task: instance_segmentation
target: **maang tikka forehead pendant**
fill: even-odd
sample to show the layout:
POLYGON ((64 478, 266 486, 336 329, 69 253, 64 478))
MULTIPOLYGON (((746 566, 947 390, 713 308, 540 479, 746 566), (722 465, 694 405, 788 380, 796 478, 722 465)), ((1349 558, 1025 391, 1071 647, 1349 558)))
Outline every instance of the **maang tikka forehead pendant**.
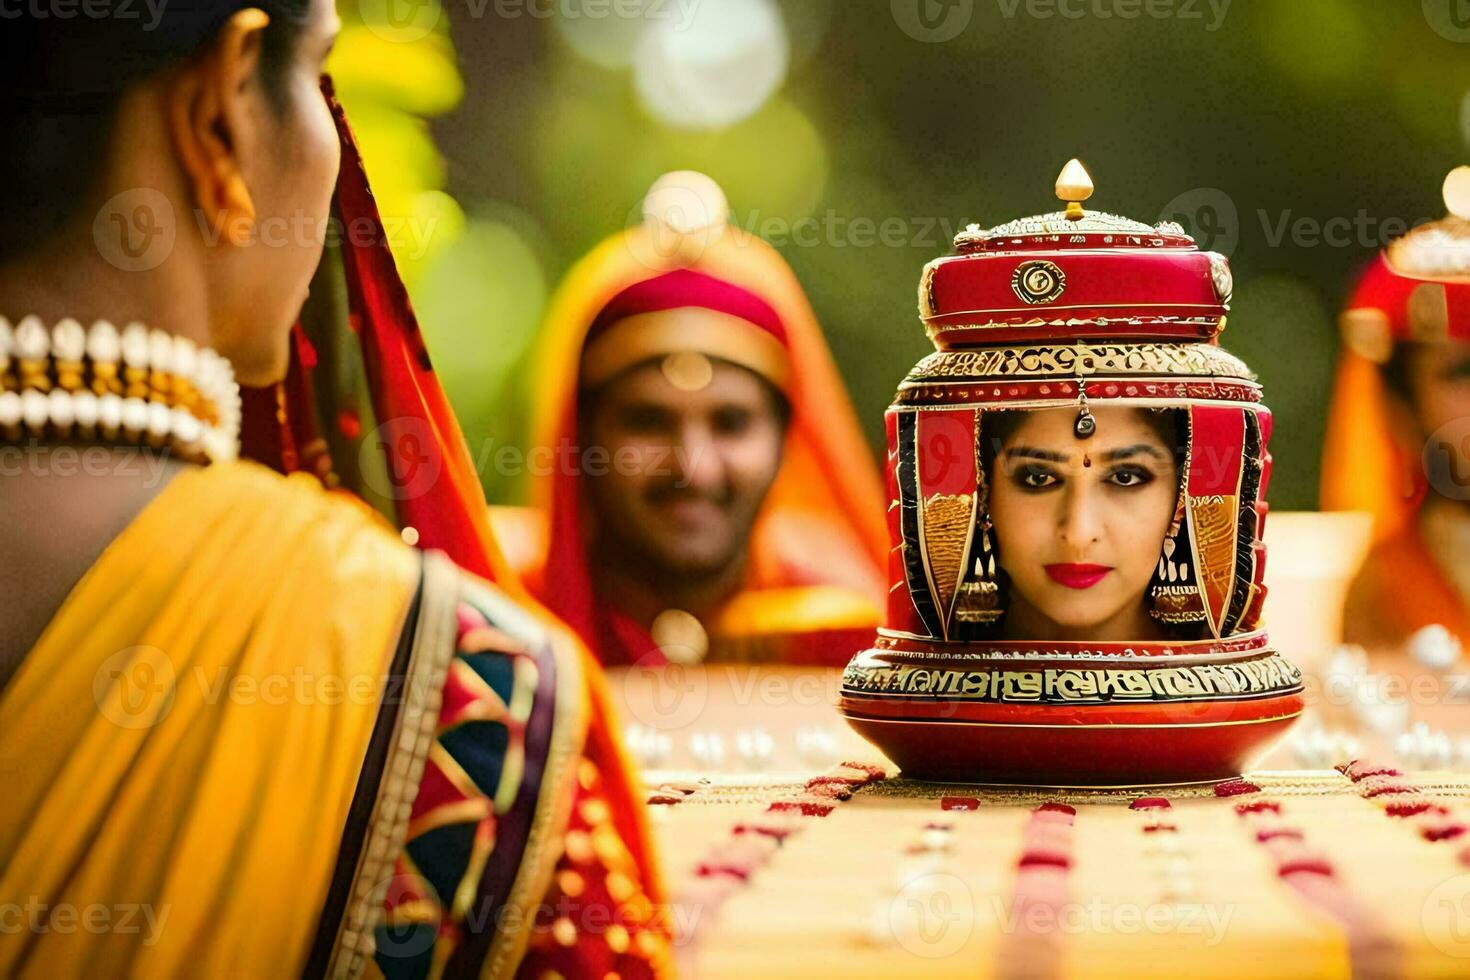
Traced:
POLYGON ((1096 420, 1089 408, 1084 383, 1079 382, 1078 414, 1074 424, 1074 432, 1077 438, 1084 440, 1091 438, 1096 432, 1097 427, 1096 420))
POLYGON ((1271 649, 1258 624, 1265 592, 1263 531, 1271 419, 1250 369, 1216 344, 1229 308, 1231 279, 1225 257, 1204 251, 1173 221, 1153 225, 1083 208, 1095 190, 1084 166, 1073 160, 1056 184, 1065 209, 984 229, 972 224, 955 239, 955 253, 927 264, 918 289, 921 320, 936 349, 909 372, 887 414, 892 584, 885 622, 870 649, 855 656, 844 672, 839 706, 852 725, 915 778, 1049 786, 1112 787, 1212 781, 1235 776, 1303 710, 1301 672, 1271 649), (1181 439, 1177 512, 1163 541, 1126 543, 1153 549, 1154 576, 1138 601, 1169 638, 1073 642, 1028 640, 1007 626, 1018 600, 1007 572, 1005 540, 991 521, 986 468, 994 465, 996 415, 1032 411, 1072 411, 1072 433, 1081 441, 1097 436, 1095 404, 1173 413, 1181 439))

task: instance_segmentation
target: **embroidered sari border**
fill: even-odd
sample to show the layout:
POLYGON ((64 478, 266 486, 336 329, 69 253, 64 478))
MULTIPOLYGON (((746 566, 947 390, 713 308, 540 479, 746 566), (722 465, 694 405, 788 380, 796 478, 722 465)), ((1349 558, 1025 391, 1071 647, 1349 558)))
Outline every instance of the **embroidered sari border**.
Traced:
POLYGON ((450 662, 454 656, 460 572, 440 553, 425 553, 418 604, 418 619, 408 661, 401 673, 402 693, 392 724, 390 744, 378 770, 378 786, 364 837, 357 851, 347 903, 335 923, 323 919, 322 930, 335 929, 330 958, 318 975, 315 950, 306 974, 351 980, 362 976, 374 951, 373 933, 398 855, 406 838, 410 813, 435 735, 443 688, 450 662))

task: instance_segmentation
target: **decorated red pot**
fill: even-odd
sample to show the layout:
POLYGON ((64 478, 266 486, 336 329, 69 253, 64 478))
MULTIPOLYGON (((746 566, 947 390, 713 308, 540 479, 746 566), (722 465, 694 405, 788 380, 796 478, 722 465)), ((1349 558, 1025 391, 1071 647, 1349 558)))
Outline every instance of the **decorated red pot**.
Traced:
MULTIPOLYGON (((920 284, 920 314, 937 349, 909 373, 887 415, 891 593, 886 622, 872 648, 854 657, 844 673, 840 706, 850 723, 913 777, 970 782, 1075 786, 1122 786, 1194 783, 1235 777, 1302 712, 1300 671, 1270 648, 1260 620, 1271 417, 1249 368, 1219 346, 1233 284, 1225 257, 1200 251, 1180 226, 1153 226, 1081 208, 1093 190, 1085 171, 1074 160, 1057 186, 1068 210, 984 230, 972 226, 956 238, 956 254, 929 263, 920 284), (990 507, 1000 430, 1013 430, 1020 413, 1067 409, 1076 445, 1084 448, 1114 406, 1147 409, 1177 432, 1177 507, 1161 539, 1128 541, 1136 565, 1144 557, 1137 601, 1148 636, 1033 640, 1018 636, 1022 582, 1010 576, 990 507)), ((1076 588, 1080 604, 1091 566, 1047 566, 1049 575, 1076 588)))

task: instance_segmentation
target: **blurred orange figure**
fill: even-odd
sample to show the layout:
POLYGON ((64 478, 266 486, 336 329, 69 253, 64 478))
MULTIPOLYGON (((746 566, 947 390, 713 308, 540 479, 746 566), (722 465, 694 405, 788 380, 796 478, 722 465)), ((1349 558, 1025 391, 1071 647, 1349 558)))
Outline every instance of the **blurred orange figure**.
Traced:
POLYGON ((1323 472, 1322 502, 1325 509, 1369 511, 1375 518, 1374 547, 1350 593, 1345 619, 1345 640, 1382 652, 1398 648, 1425 626, 1442 626, 1463 644, 1470 637, 1470 403, 1470 167, 1460 167, 1444 183, 1450 216, 1397 240, 1367 270, 1341 319, 1344 343, 1330 417, 1323 472))
POLYGON ((644 224, 610 237, 575 266, 552 301, 538 351, 533 462, 533 506, 533 510, 495 509, 494 519, 510 556, 540 599, 577 630, 605 665, 710 659, 841 665, 866 642, 882 611, 886 547, 881 483, 811 307, 789 267, 770 245, 728 224, 725 197, 709 178, 685 171, 661 178, 644 202, 644 224))

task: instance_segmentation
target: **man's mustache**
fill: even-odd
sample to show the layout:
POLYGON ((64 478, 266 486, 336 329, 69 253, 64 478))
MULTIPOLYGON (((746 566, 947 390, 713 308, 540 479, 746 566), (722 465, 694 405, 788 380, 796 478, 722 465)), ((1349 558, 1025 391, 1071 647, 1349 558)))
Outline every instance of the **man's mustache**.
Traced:
POLYGON ((718 489, 704 489, 688 486, 676 480, 647 488, 644 493, 645 499, 650 503, 657 505, 682 501, 705 501, 726 508, 734 499, 733 489, 727 485, 718 489))

